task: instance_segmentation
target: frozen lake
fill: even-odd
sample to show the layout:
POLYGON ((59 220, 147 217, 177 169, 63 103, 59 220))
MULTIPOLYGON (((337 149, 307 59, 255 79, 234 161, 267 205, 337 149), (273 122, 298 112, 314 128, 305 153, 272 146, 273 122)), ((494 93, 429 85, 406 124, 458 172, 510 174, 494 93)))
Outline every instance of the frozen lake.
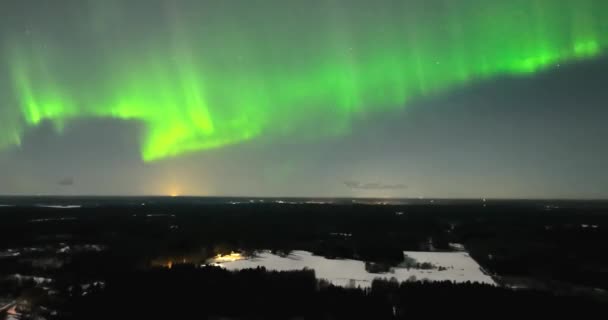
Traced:
POLYGON ((465 252, 415 252, 407 251, 403 253, 419 263, 427 262, 433 264, 435 268, 427 270, 397 267, 386 273, 371 273, 366 270, 364 261, 345 259, 328 259, 320 256, 316 256, 306 251, 294 251, 288 256, 284 257, 273 254, 268 251, 261 251, 256 257, 233 261, 218 261, 214 263, 230 270, 238 270, 250 268, 263 267, 269 270, 283 271, 294 270, 300 270, 306 268, 315 270, 316 278, 325 279, 338 286, 351 286, 370 287, 373 280, 377 278, 389 279, 394 277, 399 281, 415 280, 420 281, 424 280, 437 281, 449 280, 456 282, 477 282, 496 285, 493 279, 482 272, 479 265, 465 252))

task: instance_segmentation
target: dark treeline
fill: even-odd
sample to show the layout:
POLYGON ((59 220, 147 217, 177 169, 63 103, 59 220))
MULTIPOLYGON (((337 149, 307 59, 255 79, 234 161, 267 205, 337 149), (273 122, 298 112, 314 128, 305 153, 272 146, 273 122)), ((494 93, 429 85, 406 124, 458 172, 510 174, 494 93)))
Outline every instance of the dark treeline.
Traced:
POLYGON ((574 310, 581 316, 600 310, 601 304, 580 298, 559 296, 528 290, 517 291, 480 284, 454 284, 450 282, 427 282, 401 283, 375 280, 371 289, 343 288, 335 287, 316 280, 313 271, 269 272, 263 269, 254 269, 231 272, 215 267, 195 268, 191 266, 181 266, 170 270, 162 269, 116 274, 110 277, 104 290, 91 290, 84 296, 77 290, 70 291, 71 299, 66 304, 57 306, 63 319, 233 319, 381 319, 410 318, 414 315, 430 317, 442 315, 451 316, 514 315, 518 316, 538 314, 549 315, 574 310))

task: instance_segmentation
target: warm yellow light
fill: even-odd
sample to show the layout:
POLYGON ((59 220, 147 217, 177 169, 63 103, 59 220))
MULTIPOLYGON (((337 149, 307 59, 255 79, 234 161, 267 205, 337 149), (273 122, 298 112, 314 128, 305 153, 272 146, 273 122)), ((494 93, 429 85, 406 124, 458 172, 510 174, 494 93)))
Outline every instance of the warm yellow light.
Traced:
POLYGON ((244 258, 240 253, 231 252, 231 253, 226 255, 218 254, 214 259, 216 263, 221 262, 232 262, 243 259, 244 258))
POLYGON ((177 197, 181 195, 182 193, 182 189, 180 183, 176 182, 166 182, 166 183, 163 188, 165 193, 165 195, 172 197, 177 197))

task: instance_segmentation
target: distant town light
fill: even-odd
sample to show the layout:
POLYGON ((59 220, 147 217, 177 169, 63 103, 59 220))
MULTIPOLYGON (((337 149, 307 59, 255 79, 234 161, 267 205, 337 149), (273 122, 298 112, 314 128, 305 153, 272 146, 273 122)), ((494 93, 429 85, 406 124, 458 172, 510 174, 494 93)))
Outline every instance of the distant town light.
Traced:
POLYGON ((218 254, 214 259, 216 263, 227 262, 233 262, 238 260, 242 260, 244 258, 240 253, 234 252, 229 253, 231 254, 221 255, 223 254, 218 254))

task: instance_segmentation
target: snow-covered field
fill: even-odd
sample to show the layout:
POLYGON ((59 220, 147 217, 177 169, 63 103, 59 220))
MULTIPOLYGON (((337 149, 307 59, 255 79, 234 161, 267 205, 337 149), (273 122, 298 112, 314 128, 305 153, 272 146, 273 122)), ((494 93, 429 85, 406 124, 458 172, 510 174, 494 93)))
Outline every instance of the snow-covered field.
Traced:
POLYGON ((400 274, 406 272, 408 276, 412 275, 416 276, 418 280, 426 279, 434 281, 439 281, 448 280, 456 282, 464 282, 468 281, 491 284, 496 284, 491 277, 483 273, 479 264, 466 252, 423 252, 407 251, 403 253, 421 263, 428 262, 438 267, 443 267, 447 270, 440 271, 436 269, 432 270, 419 270, 398 268, 394 271, 400 274))
POLYGON ((484 274, 477 263, 465 252, 403 252, 420 263, 428 262, 433 264, 436 268, 430 270, 412 269, 397 267, 386 273, 370 273, 365 270, 365 265, 363 261, 347 259, 328 259, 318 256, 306 251, 293 251, 287 258, 272 254, 268 251, 262 251, 256 257, 242 260, 215 263, 229 270, 237 270, 250 268, 263 267, 269 270, 285 271, 292 270, 300 270, 305 268, 314 269, 317 278, 325 279, 338 286, 351 286, 370 287, 373 279, 378 278, 390 279, 394 277, 399 281, 420 281, 424 280, 437 281, 448 280, 456 282, 464 282, 468 281, 495 284, 491 277, 484 274), (445 270, 437 270, 443 266, 445 270))

